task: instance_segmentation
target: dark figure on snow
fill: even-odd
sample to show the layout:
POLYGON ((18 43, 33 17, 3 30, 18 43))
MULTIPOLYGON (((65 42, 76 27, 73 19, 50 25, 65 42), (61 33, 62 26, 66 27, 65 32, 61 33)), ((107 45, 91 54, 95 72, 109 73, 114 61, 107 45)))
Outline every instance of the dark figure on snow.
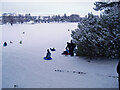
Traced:
POLYGON ((11 23, 10 23, 12 27, 13 25, 12 21, 11 23))
POLYGON ((11 40, 10 43, 13 43, 11 40))
POLYGON ((68 41, 67 44, 68 50, 70 47, 70 43, 68 41))
POLYGON ((13 26, 13 20, 10 21, 11 26, 13 26))
POLYGON ((119 90, 120 90, 120 60, 117 66, 117 72, 119 76, 118 75, 119 85, 119 90))
POLYGON ((55 48, 50 48, 51 51, 55 51, 55 48))
POLYGON ((21 44, 22 44, 22 41, 18 42, 21 44))
POLYGON ((74 49, 76 46, 72 41, 72 39, 70 45, 68 42, 68 45, 67 45, 69 49, 69 54, 72 56, 74 56, 74 49))
POLYGON ((51 58, 51 54, 48 48, 47 50, 47 54, 45 58, 46 59, 50 59, 51 58))
POLYGON ((67 47, 66 46, 66 50, 61 54, 65 55, 69 55, 69 51, 67 47))
POLYGON ((7 44, 8 43, 4 42, 3 46, 7 46, 7 44))

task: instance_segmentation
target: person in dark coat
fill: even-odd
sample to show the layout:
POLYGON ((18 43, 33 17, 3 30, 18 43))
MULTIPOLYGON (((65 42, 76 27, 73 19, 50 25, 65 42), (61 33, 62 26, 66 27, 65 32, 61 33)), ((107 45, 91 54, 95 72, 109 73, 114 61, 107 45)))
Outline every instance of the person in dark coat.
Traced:
POLYGON ((22 44, 22 41, 18 42, 21 44, 22 44))
POLYGON ((51 58, 51 54, 48 48, 47 50, 47 54, 45 58, 46 59, 50 59, 51 58))
POLYGON ((118 75, 119 85, 119 90, 120 90, 120 60, 117 66, 117 72, 119 76, 118 75))
POLYGON ((70 49, 71 46, 69 42, 67 42, 67 47, 66 48, 70 49))
POLYGON ((74 56, 74 49, 76 46, 72 41, 71 39, 71 41, 69 51, 70 55, 73 56, 74 56))
POLYGON ((11 26, 13 26, 13 20, 10 21, 11 26))
POLYGON ((7 46, 7 42, 4 42, 3 46, 7 46))

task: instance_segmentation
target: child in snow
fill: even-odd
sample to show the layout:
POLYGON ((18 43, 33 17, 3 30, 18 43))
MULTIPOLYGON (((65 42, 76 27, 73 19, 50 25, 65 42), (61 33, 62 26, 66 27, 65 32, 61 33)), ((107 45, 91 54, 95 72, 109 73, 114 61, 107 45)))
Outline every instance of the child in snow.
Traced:
POLYGON ((72 41, 72 39, 69 47, 69 54, 72 56, 74 56, 74 49, 76 46, 72 41))
POLYGON ((21 44, 22 44, 22 41, 18 42, 21 44))
POLYGON ((66 50, 61 54, 68 55, 69 55, 69 51, 67 47, 66 46, 66 50))
POLYGON ((11 40, 10 43, 13 43, 11 40))
POLYGON ((48 48, 47 50, 47 54, 45 58, 46 59, 51 59, 51 54, 48 48))
POLYGON ((7 46, 7 42, 4 42, 3 46, 7 46))

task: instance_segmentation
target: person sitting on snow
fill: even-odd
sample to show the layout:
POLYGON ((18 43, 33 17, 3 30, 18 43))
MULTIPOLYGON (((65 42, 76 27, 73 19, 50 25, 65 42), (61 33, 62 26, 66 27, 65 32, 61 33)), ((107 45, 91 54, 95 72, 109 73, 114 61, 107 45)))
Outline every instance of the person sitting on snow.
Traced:
POLYGON ((69 55, 69 51, 67 47, 66 46, 66 50, 61 54, 68 55, 69 55))
POLYGON ((7 46, 7 42, 4 42, 3 46, 7 46))
POLYGON ((50 59, 51 58, 51 54, 48 48, 47 50, 47 54, 45 58, 46 59, 50 59))

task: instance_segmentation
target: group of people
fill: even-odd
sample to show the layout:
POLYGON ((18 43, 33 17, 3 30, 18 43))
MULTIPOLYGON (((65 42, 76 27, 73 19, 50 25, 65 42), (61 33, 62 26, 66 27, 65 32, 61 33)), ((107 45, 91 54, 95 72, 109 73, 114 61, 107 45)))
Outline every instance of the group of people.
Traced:
MULTIPOLYGON (((4 42, 3 46, 5 47, 9 44, 7 42, 4 42)), ((18 43, 22 44, 22 40, 18 43)), ((14 42, 10 41, 11 44, 14 42)))
POLYGON ((69 55, 74 56, 74 50, 76 46, 72 41, 72 39, 70 43, 68 41, 67 43, 66 50, 61 54, 65 55, 69 55))
MULTIPOLYGON (((72 39, 70 43, 68 41, 67 43, 66 50, 61 54, 65 55, 69 55, 74 56, 74 50, 76 46, 72 41, 72 39)), ((51 54, 48 48, 47 51, 46 57, 43 58, 46 59, 53 59, 51 58, 51 54)), ((50 48, 51 51, 55 51, 55 48, 51 49, 53 48, 50 48)))

